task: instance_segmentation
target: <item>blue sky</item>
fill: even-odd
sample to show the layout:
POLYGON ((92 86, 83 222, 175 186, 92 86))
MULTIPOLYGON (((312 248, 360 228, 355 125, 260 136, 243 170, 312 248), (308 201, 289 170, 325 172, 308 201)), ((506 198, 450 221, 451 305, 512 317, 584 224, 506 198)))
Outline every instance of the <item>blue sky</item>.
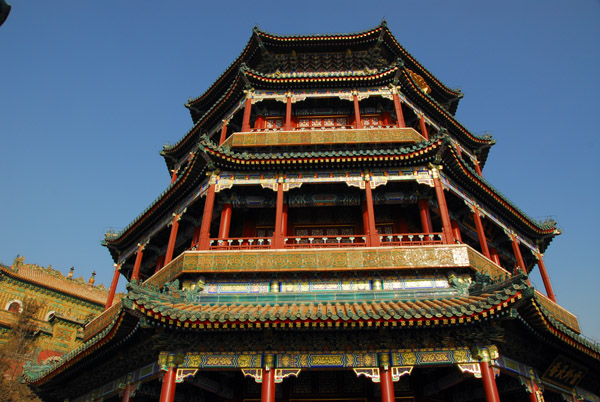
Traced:
MULTIPOLYGON (((98 282, 108 285, 114 268, 108 252, 99 243, 108 228, 123 229, 169 185, 169 175, 159 152, 163 144, 177 142, 191 127, 191 119, 183 104, 191 97, 200 96, 247 44, 253 26, 278 34, 355 32, 371 28, 385 18, 396 39, 437 77, 451 87, 460 87, 465 95, 455 116, 475 134, 491 133, 496 140, 483 175, 519 207, 534 218, 556 218, 564 233, 554 240, 544 257, 559 303, 578 315, 585 335, 600 341, 600 322, 597 311, 600 301, 596 236, 600 227, 598 177, 598 111, 600 107, 600 2, 591 0, 530 2, 428 1, 355 2, 351 1, 255 2, 142 1, 106 2, 10 0, 13 10, 0 31, 0 134, 3 144, 0 160, 0 261, 9 265, 17 254, 25 255, 27 262, 53 266, 65 274, 72 265, 86 279, 96 269, 98 282)), ((531 280, 542 290, 542 281, 536 273, 531 280)))

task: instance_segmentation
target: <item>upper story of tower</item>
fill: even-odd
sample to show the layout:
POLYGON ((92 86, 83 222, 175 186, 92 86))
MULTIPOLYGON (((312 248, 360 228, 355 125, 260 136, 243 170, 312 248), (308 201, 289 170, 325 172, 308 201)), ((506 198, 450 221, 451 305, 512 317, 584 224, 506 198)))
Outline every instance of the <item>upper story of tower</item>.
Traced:
MULTIPOLYGON (((383 22, 379 26, 363 32, 351 34, 284 36, 267 33, 255 28, 247 45, 238 57, 214 83, 200 96, 187 102, 194 125, 176 144, 165 146, 161 152, 171 172, 183 165, 203 135, 218 143, 236 133, 247 132, 334 130, 404 127, 428 131, 427 139, 444 130, 474 169, 480 168, 485 162, 489 149, 495 142, 488 136, 478 136, 471 133, 454 117, 462 93, 443 84, 402 47, 383 22), (244 108, 249 98, 252 108, 244 108)), ((293 149, 298 144, 289 144, 293 149)))

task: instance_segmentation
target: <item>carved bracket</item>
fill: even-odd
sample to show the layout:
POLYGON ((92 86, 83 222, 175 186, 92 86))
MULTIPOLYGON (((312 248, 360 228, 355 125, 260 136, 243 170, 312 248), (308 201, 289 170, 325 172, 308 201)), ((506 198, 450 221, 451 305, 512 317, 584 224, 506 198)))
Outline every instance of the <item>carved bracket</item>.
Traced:
POLYGON ((406 375, 410 375, 414 367, 415 366, 400 366, 396 367, 392 367, 392 378, 393 382, 397 382, 402 376, 406 375))
POLYGON ((193 369, 186 368, 182 369, 177 369, 176 374, 175 383, 179 383, 183 382, 185 378, 191 377, 195 376, 198 370, 199 369, 193 369))
POLYGON ((245 377, 250 377, 254 378, 255 382, 258 383, 262 383, 263 374, 263 370, 261 369, 242 369, 242 372, 245 377))
POLYGON ((368 378, 369 378, 375 383, 379 383, 380 381, 380 375, 379 368, 354 368, 354 372, 356 373, 357 377, 359 377, 363 375, 368 378))
POLYGON ((457 365, 458 367, 461 371, 463 373, 467 372, 472 374, 477 378, 482 378, 481 369, 479 363, 472 363, 468 364, 459 364, 457 365))
POLYGON ((275 369, 275 377, 274 382, 276 383, 280 383, 286 378, 292 376, 298 377, 301 371, 301 369, 275 369))

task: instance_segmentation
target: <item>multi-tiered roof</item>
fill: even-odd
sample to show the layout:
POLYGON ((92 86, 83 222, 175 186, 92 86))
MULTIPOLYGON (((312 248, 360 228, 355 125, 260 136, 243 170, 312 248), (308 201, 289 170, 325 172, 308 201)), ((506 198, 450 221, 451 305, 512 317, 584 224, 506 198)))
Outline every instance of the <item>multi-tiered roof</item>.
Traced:
MULTIPOLYGON (((398 43, 385 24, 357 34, 278 36, 255 28, 245 49, 203 95, 187 102, 194 126, 176 143, 161 150, 172 179, 163 193, 121 232, 108 234, 103 242, 117 264, 111 295, 121 274, 130 280, 127 297, 117 303, 107 302, 107 312, 86 327, 85 344, 54 366, 29 370, 28 381, 51 399, 113 397, 123 384, 147 384, 146 395, 152 398, 151 386, 176 349, 187 357, 178 363, 178 375, 198 369, 252 369, 255 377, 270 365, 265 358, 276 356, 279 369, 288 370, 311 353, 331 353, 333 361, 350 350, 364 371, 383 366, 387 355, 399 371, 424 364, 418 359, 399 364, 402 353, 457 352, 463 360, 442 360, 440 364, 474 364, 482 360, 474 350, 500 350, 493 367, 539 385, 541 375, 556 392, 570 392, 577 384, 598 393, 600 347, 582 338, 576 317, 558 305, 548 282, 545 295, 533 288, 526 277, 537 265, 547 281, 542 255, 554 236, 560 233, 554 221, 538 222, 523 212, 484 179, 482 171, 494 140, 470 133, 454 116, 462 93, 447 87, 419 63, 398 43), (555 355, 563 353, 574 359, 573 367, 587 367, 575 381, 557 379, 550 368, 566 364, 555 355), (210 366, 207 359, 214 355, 237 362, 229 366, 210 366)), ((324 368, 304 362, 302 369, 324 368)), ((506 377, 502 385, 515 386, 506 377)))

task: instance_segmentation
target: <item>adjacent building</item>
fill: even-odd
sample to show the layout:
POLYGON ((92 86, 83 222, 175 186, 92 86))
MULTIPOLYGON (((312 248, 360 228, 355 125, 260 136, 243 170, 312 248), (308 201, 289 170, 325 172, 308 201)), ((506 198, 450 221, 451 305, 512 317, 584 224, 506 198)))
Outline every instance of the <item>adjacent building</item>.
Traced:
POLYGON ((103 286, 94 286, 94 274, 87 283, 81 278, 73 278, 73 267, 67 276, 49 266, 45 267, 24 262, 25 257, 17 257, 10 266, 0 264, 0 336, 0 345, 4 345, 28 299, 37 306, 33 324, 32 343, 28 355, 17 357, 30 362, 42 362, 47 359, 53 360, 83 344, 84 325, 91 321, 102 312, 108 296, 108 290, 103 286))

